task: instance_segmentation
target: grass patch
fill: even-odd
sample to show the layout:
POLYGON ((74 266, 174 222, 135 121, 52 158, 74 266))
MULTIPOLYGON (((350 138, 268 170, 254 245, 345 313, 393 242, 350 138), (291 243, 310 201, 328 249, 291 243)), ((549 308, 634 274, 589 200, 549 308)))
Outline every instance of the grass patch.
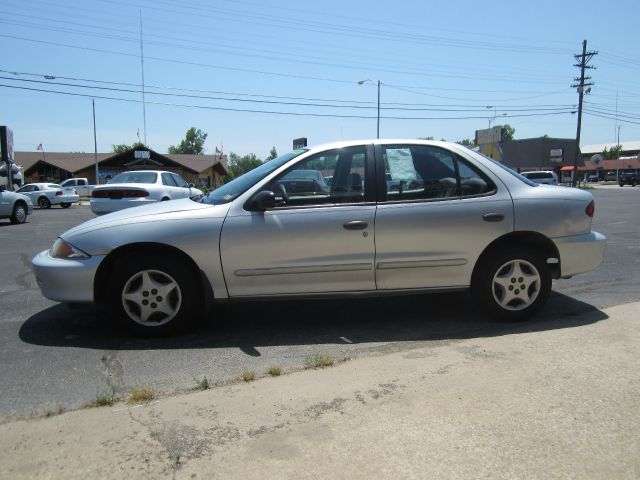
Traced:
POLYGON ((64 407, 63 407, 59 405, 58 406, 54 408, 49 410, 50 409, 46 410, 43 414, 43 417, 48 418, 64 413, 65 411, 64 407))
POLYGON ((266 371, 267 374, 274 377, 276 376, 280 376, 282 372, 281 368, 279 367, 271 366, 273 367, 269 367, 266 371))
POLYGON ((209 389, 211 385, 210 384, 209 380, 205 377, 204 377, 200 380, 194 377, 194 380, 196 384, 196 389, 201 390, 205 390, 209 389))
POLYGON ((305 364, 306 368, 324 368, 333 366, 335 363, 334 359, 328 356, 317 354, 313 356, 307 356, 305 359, 305 364))
POLYGON ((244 371, 241 376, 242 380, 246 382, 250 382, 255 380, 255 373, 252 371, 244 371))
POLYGON ((130 390, 129 395, 127 402, 129 404, 137 404, 147 402, 153 400, 156 396, 154 391, 147 387, 138 387, 130 390))
POLYGON ((120 400, 116 393, 115 387, 111 385, 108 391, 99 392, 94 399, 88 402, 83 406, 86 408, 90 408, 106 406, 112 406, 120 400))

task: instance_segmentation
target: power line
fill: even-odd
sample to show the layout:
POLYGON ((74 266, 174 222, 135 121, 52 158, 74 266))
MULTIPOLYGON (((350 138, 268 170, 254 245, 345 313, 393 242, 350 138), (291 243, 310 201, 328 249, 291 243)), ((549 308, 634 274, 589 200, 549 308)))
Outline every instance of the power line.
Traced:
MULTIPOLYGON (((235 112, 258 113, 264 114, 315 117, 336 118, 371 119, 378 118, 375 116, 352 115, 338 114, 329 114, 306 112, 294 112, 272 111, 223 107, 200 105, 181 104, 164 102, 148 101, 147 104, 166 106, 235 112)), ((1 87, 29 91, 58 94, 62 95, 118 101, 133 103, 140 103, 140 100, 85 94, 73 92, 68 92, 11 85, 0 84, 1 87)), ((485 120, 488 116, 484 115, 482 116, 416 117, 384 116, 384 118, 390 120, 449 120, 480 119, 485 120)), ((565 111, 506 115, 505 118, 512 118, 542 116, 559 115, 569 114, 574 112, 570 110, 565 111)))
MULTIPOLYGON (((592 116, 593 116, 610 120, 615 120, 616 118, 615 116, 611 115, 606 115, 599 113, 598 113, 587 108, 584 112, 592 116)), ((620 118, 618 118, 619 123, 620 122, 640 125, 640 121, 638 122, 633 121, 620 118)))
MULTIPOLYGON (((277 105, 331 108, 376 109, 376 106, 363 105, 339 105, 323 103, 288 102, 268 100, 259 100, 229 97, 219 97, 200 95, 181 94, 147 91, 147 95, 154 95, 187 98, 203 100, 209 100, 228 101, 277 105)), ((382 110, 391 111, 397 110, 402 111, 431 111, 454 112, 486 112, 486 106, 482 105, 465 106, 461 105, 426 104, 427 108, 408 106, 412 104, 400 104, 401 106, 389 106, 381 107, 382 110)), ((27 79, 17 79, 0 75, 0 79, 4 80, 71 87, 126 93, 139 93, 139 90, 110 87, 105 87, 62 82, 27 79)), ((501 106, 499 111, 504 112, 562 111, 574 106, 561 105, 540 106, 501 106)))

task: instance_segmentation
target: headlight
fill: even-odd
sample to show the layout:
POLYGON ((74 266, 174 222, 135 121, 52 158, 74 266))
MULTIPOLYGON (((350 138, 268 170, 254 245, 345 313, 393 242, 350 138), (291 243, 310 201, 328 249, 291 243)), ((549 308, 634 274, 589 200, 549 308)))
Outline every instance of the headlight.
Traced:
POLYGON ((53 258, 64 259, 87 259, 91 256, 73 246, 65 241, 61 238, 58 238, 54 243, 51 248, 49 252, 49 256, 53 258))

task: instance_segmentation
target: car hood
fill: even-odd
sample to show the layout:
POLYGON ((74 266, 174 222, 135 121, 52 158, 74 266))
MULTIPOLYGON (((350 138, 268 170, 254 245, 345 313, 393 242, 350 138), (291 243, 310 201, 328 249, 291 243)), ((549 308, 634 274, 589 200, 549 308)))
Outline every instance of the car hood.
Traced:
POLYGON ((195 202, 189 199, 181 199, 169 201, 159 202, 147 205, 129 208, 104 215, 87 221, 63 233, 61 237, 66 239, 96 230, 115 227, 119 225, 166 221, 189 218, 220 218, 225 216, 229 208, 229 204, 221 205, 211 205, 195 202))

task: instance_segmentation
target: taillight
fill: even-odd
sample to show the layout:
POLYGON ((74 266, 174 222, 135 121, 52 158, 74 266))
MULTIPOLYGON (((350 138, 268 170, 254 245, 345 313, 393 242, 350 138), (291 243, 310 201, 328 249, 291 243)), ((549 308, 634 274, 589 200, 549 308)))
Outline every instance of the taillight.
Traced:
POLYGON ((60 190, 58 192, 57 190, 55 194, 56 196, 60 196, 64 193, 60 190))
POLYGON ((585 212, 589 217, 593 217, 595 212, 595 204, 593 200, 586 206, 585 212))
POLYGON ((110 190, 95 190, 91 193, 93 198, 110 198, 114 199, 129 198, 136 198, 145 197, 149 196, 149 192, 144 190, 120 189, 112 189, 110 190))

